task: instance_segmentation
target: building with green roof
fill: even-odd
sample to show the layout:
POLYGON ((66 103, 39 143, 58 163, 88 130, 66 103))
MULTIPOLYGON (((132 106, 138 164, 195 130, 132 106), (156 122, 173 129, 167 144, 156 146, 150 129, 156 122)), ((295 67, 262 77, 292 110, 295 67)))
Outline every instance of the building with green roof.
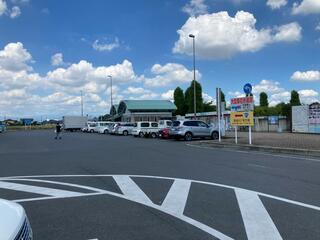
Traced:
POLYGON ((161 119, 172 119, 172 113, 177 109, 174 103, 168 100, 123 100, 117 105, 113 105, 111 109, 110 114, 114 121, 130 122, 147 121, 158 121, 161 119))

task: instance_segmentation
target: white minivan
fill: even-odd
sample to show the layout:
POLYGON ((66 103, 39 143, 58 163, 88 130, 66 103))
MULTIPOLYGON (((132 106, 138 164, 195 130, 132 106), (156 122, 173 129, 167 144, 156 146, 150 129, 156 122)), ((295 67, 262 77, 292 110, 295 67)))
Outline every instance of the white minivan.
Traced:
POLYGON ((134 128, 132 130, 132 134, 134 137, 138 137, 151 136, 152 138, 156 138, 158 136, 159 126, 157 122, 137 122, 134 124, 134 128))
POLYGON ((2 199, 0 199, 0 239, 11 240, 33 240, 32 231, 28 219, 26 215, 25 211, 22 206, 16 203, 2 199))

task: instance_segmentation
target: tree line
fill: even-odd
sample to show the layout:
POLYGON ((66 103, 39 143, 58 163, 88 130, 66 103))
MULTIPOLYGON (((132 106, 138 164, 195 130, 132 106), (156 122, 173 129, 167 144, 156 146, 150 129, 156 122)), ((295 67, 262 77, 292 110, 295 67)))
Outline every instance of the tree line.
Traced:
MULTIPOLYGON (((194 113, 194 82, 196 85, 196 108, 197 112, 209 112, 216 111, 216 107, 212 102, 204 102, 202 95, 202 87, 200 83, 196 81, 192 81, 189 87, 184 91, 178 86, 174 91, 174 102, 177 108, 174 115, 184 115, 187 113, 194 113)), ((267 116, 278 115, 285 116, 289 118, 291 117, 291 107, 301 105, 299 93, 294 90, 291 93, 291 97, 289 103, 282 102, 274 106, 269 106, 268 96, 267 93, 263 92, 260 93, 259 106, 255 106, 254 111, 254 116, 267 116)), ((221 102, 225 102, 225 95, 222 91, 221 96, 221 102)), ((231 109, 226 108, 227 111, 231 109)))
MULTIPOLYGON (((193 80, 188 88, 187 88, 184 93, 183 90, 179 87, 177 87, 174 91, 174 102, 177 108, 176 112, 175 110, 175 115, 184 115, 187 113, 194 113, 194 84, 195 82, 196 92, 196 111, 199 112, 211 112, 216 110, 216 106, 214 105, 213 105, 212 101, 208 102, 205 102, 202 96, 202 87, 200 83, 196 81, 193 80)), ((221 101, 225 103, 225 96, 223 92, 221 94, 221 101)))

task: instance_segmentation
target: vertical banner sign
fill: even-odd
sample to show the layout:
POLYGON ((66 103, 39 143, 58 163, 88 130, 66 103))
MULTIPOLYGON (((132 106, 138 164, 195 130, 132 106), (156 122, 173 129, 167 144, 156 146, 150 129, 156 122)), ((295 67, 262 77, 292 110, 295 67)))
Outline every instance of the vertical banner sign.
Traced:
POLYGON ((231 125, 234 126, 253 126, 254 124, 253 113, 254 105, 253 96, 247 96, 249 97, 235 98, 231 99, 231 125))

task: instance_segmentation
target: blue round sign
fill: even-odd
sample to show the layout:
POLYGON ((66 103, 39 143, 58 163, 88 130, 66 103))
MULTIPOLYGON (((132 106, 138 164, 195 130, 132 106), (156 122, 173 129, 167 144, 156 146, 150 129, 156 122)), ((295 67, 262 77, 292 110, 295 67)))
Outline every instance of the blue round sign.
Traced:
POLYGON ((245 84, 243 88, 244 92, 248 95, 251 94, 252 90, 252 85, 250 83, 246 83, 248 84, 245 84))

